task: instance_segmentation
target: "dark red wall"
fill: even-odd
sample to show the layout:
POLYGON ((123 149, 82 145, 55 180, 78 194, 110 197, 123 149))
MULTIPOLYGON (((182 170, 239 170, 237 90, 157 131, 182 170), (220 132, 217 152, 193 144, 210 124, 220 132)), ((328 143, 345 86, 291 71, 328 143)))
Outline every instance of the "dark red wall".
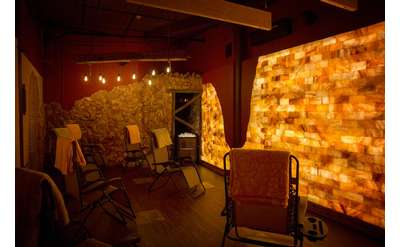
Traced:
POLYGON ((43 48, 42 31, 38 23, 29 11, 29 7, 27 6, 26 1, 20 0, 16 0, 16 36, 18 44, 18 49, 23 52, 30 61, 43 77, 43 48))
MULTIPOLYGON (((46 103, 51 102, 59 102, 66 109, 70 109, 75 101, 102 89, 109 90, 116 86, 126 84, 133 82, 131 78, 133 72, 135 72, 137 80, 141 78, 154 68, 159 72, 163 72, 168 64, 164 63, 136 62, 131 62, 123 65, 118 63, 105 63, 88 65, 86 64, 77 64, 77 60, 84 55, 94 55, 116 53, 160 51, 168 48, 164 44, 157 42, 146 42, 138 40, 132 40, 116 38, 98 38, 82 36, 69 36, 60 39, 49 41, 45 51, 46 65, 44 85, 44 99, 46 103), (97 80, 100 73, 106 77, 106 84, 102 84, 97 80), (89 75, 90 71, 92 76, 87 84, 83 79, 85 74, 89 75), (122 80, 117 82, 117 74, 120 73, 122 80)), ((179 70, 179 61, 172 64, 174 71, 179 70)))

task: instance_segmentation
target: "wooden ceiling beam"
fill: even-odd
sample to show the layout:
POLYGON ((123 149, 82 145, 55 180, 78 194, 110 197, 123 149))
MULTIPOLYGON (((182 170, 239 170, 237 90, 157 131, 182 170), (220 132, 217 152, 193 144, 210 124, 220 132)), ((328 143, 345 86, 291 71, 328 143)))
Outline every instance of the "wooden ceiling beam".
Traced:
POLYGON ((203 17, 250 27, 265 30, 271 30, 271 13, 269 12, 233 3, 221 0, 167 0, 169 1, 161 0, 127 0, 127 2, 147 6, 191 15, 203 17))
POLYGON ((340 8, 350 11, 357 11, 358 9, 358 0, 322 0, 320 1, 340 8))

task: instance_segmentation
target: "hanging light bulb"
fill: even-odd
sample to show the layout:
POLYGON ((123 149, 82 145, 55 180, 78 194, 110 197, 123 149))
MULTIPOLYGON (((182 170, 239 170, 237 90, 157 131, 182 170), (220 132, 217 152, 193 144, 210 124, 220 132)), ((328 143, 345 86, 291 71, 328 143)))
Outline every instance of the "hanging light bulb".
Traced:
POLYGON ((149 79, 148 81, 148 85, 151 86, 152 85, 152 81, 149 79))
POLYGON ((103 79, 103 77, 101 73, 99 76, 99 81, 101 82, 103 79))
POLYGON ((121 81, 121 77, 120 74, 118 74, 117 79, 118 83, 119 82, 121 81))
POLYGON ((166 73, 170 73, 171 72, 171 68, 172 67, 168 66, 166 68, 166 73))
POLYGON ((84 77, 84 82, 88 82, 88 76, 86 74, 84 77))
POLYGON ((101 81, 103 85, 104 84, 106 83, 106 78, 104 77, 103 76, 101 81))
POLYGON ((134 72, 132 75, 132 80, 136 80, 136 74, 134 72))
POLYGON ((156 73, 155 69, 153 69, 151 75, 154 76, 156 75, 156 73))

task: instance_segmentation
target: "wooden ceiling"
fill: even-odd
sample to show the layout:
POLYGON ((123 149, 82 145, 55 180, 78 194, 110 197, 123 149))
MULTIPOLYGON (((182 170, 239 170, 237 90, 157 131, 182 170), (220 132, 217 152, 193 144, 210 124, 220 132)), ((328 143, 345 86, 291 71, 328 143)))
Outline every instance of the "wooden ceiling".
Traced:
MULTIPOLYGON (((81 35, 141 38, 148 40, 165 40, 170 39, 177 42, 200 42, 204 41, 202 34, 207 30, 217 25, 223 24, 223 22, 204 18, 130 3, 125 0, 22 0, 27 2, 34 16, 44 28, 46 38, 62 37, 68 35, 81 35)), ((325 13, 337 12, 345 18, 352 15, 366 14, 371 17, 384 14, 384 1, 364 0, 359 2, 359 11, 351 12, 329 5, 318 0, 227 0, 227 1, 271 12, 273 22, 277 21, 283 18, 306 18, 311 13, 317 18, 325 13)), ((209 0, 211 4, 218 0, 209 0)), ((254 29, 246 28, 251 33, 254 29)))
POLYGON ((38 20, 48 33, 55 34, 59 36, 75 34, 82 35, 125 37, 152 39, 179 39, 193 41, 201 41, 201 33, 216 24, 215 22, 207 19, 149 7, 128 3, 124 0, 26 0, 32 11, 34 16, 38 20))

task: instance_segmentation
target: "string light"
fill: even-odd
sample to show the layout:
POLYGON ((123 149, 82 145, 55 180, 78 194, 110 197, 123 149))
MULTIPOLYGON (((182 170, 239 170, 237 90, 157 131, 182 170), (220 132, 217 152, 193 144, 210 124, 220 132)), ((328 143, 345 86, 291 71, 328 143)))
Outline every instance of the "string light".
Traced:
POLYGON ((84 77, 84 81, 87 82, 88 82, 88 76, 86 74, 84 77))
POLYGON ((118 83, 119 82, 121 81, 121 77, 120 74, 118 74, 117 79, 118 83))
POLYGON ((156 73, 155 69, 153 69, 151 75, 154 76, 156 75, 156 73))
POLYGON ((136 74, 134 72, 132 75, 132 80, 136 80, 136 74))
POLYGON ((149 79, 148 81, 148 85, 151 86, 152 85, 152 81, 149 79))

